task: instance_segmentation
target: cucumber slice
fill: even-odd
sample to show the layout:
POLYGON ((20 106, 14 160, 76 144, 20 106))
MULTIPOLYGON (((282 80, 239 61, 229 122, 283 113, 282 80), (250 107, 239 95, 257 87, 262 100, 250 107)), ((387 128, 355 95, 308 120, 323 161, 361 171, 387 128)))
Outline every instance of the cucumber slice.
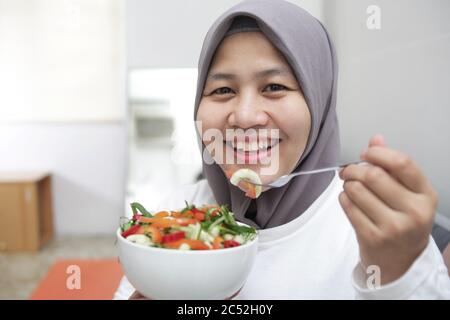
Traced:
POLYGON ((197 240, 200 234, 201 228, 200 222, 195 224, 192 224, 188 226, 174 228, 185 232, 186 238, 190 239, 197 240))
POLYGON ((207 232, 202 230, 200 232, 199 240, 203 241, 204 242, 213 242, 214 238, 215 237, 211 235, 207 232))
POLYGON ((150 238, 145 235, 141 234, 136 234, 138 235, 131 235, 127 237, 127 241, 128 240, 134 243, 146 246, 151 246, 154 244, 150 239, 150 238))
POLYGON ((211 229, 210 233, 213 237, 217 237, 218 236, 220 232, 220 228, 219 226, 215 226, 215 227, 211 229))
POLYGON ((230 234, 226 234, 223 236, 224 240, 232 240, 234 236, 230 234))
POLYGON ((238 187, 245 192, 246 192, 246 196, 250 197, 255 199, 259 197, 262 191, 261 186, 252 184, 252 183, 262 184, 261 180, 258 174, 254 170, 243 168, 245 169, 240 169, 233 173, 229 181, 234 185, 238 187), (249 182, 245 181, 244 179, 248 180, 249 182))
POLYGON ((246 242, 243 236, 241 235, 238 235, 234 236, 233 240, 241 244, 244 244, 246 242))

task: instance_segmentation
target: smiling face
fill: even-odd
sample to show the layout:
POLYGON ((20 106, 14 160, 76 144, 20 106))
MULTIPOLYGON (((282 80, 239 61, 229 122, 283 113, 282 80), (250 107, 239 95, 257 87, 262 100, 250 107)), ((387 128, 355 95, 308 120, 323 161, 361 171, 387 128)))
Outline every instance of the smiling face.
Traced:
MULTIPOLYGON (((226 174, 242 168, 249 168, 260 174, 263 183, 268 183, 285 174, 292 172, 306 147, 311 124, 310 112, 298 83, 289 65, 284 57, 261 32, 241 32, 226 37, 218 48, 213 59, 205 85, 196 120, 201 121, 203 133, 210 129, 220 130, 223 139, 215 139, 213 158, 226 174), (263 170, 271 166, 277 170, 263 170)), ((212 142, 203 136, 205 147, 212 142)))

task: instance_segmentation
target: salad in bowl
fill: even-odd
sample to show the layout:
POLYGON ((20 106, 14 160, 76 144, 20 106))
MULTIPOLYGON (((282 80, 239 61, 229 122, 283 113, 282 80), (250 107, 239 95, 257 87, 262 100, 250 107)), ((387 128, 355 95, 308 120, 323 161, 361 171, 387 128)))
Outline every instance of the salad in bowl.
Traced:
POLYGON ((257 250, 258 234, 254 228, 236 221, 233 213, 225 206, 209 205, 197 206, 186 203, 185 207, 177 210, 151 212, 135 201, 131 206, 133 214, 132 218, 122 218, 117 234, 120 262, 128 279, 138 292, 151 299, 224 299, 234 295, 242 288, 255 260, 257 250))

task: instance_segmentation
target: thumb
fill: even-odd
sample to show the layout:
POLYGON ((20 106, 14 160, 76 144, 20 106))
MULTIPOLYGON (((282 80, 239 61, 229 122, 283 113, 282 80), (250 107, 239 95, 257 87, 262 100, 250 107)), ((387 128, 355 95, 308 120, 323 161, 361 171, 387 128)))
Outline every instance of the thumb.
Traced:
POLYGON ((369 143, 369 147, 378 146, 386 147, 387 145, 385 141, 384 136, 380 134, 376 134, 370 139, 369 143))

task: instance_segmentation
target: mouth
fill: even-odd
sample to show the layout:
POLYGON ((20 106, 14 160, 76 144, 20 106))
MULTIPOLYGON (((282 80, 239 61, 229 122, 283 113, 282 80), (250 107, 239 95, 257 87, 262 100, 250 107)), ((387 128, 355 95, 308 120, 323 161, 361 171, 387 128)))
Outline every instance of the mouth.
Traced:
POLYGON ((245 137, 245 139, 224 140, 224 144, 230 149, 233 150, 234 156, 245 164, 255 164, 262 161, 267 158, 271 156, 272 149, 278 146, 282 141, 282 139, 275 139, 264 137, 245 137))

